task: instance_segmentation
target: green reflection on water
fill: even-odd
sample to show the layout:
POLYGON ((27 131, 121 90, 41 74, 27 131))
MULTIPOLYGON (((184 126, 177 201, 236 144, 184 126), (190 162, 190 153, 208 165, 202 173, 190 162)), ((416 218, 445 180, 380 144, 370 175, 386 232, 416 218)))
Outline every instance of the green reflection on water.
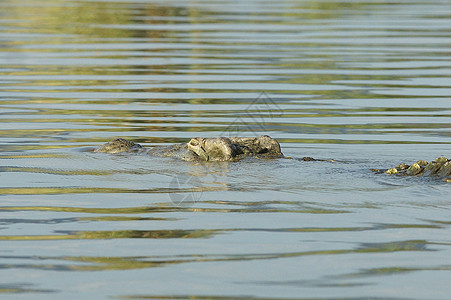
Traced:
MULTIPOLYGON (((337 214, 348 213, 348 211, 343 210, 339 210, 316 208, 294 209, 284 209, 258 208, 254 207, 250 208, 247 207, 230 209, 220 208, 186 207, 180 206, 175 206, 168 203, 163 203, 159 206, 153 207, 105 208, 95 208, 73 207, 59 207, 27 206, 22 206, 18 207, 6 206, 0 207, 0 211, 44 211, 67 212, 83 213, 106 214, 126 214, 149 213, 172 212, 212 212, 229 213, 227 212, 236 213, 247 212, 252 213, 257 212, 278 213, 282 212, 291 213, 322 214, 337 214)), ((180 190, 175 192, 180 193, 180 190)))
MULTIPOLYGON (((404 251, 430 251, 426 248, 428 241, 402 241, 390 243, 381 243, 359 249, 345 249, 314 251, 280 253, 258 254, 208 255, 198 254, 189 255, 159 256, 121 257, 98 257, 80 256, 48 257, 21 257, 40 261, 51 260, 60 260, 87 263, 91 265, 78 265, 20 264, 3 266, 10 268, 25 268, 55 270, 90 271, 95 270, 121 270, 160 267, 172 264, 212 262, 245 261, 287 258, 294 258, 306 256, 329 255, 337 255, 355 253, 390 253, 404 251)), ((159 235, 159 231, 153 233, 154 238, 208 238, 216 232, 207 230, 184 231, 177 230, 173 231, 166 231, 163 235, 159 235)), ((118 235, 130 234, 121 231, 118 235)), ((366 272, 363 276, 369 276, 366 272)), ((2 258, 8 258, 6 255, 2 258)))
MULTIPOLYGON (((451 271, 451 265, 443 265, 445 266, 429 267, 419 267, 415 268, 403 267, 396 267, 380 268, 368 269, 355 274, 354 276, 358 277, 369 276, 390 275, 394 275, 402 273, 414 272, 419 271, 451 271)), ((348 278, 353 277, 353 276, 354 275, 350 274, 345 276, 348 278)))
POLYGON ((201 186, 203 187, 183 188, 165 188, 143 189, 112 188, 79 187, 24 187, 4 188, 0 187, 0 195, 42 195, 65 194, 84 194, 89 193, 93 194, 114 193, 144 193, 148 194, 161 193, 192 193, 227 190, 227 188, 221 187, 213 188, 215 187, 201 186))
MULTIPOLYGON (((7 172, 34 173, 38 173, 58 175, 66 175, 64 176, 73 175, 94 175, 99 176, 115 174, 120 173, 126 172, 124 170, 120 171, 95 170, 54 170, 45 168, 29 167, 2 166, 0 166, 0 172, 7 172)), ((137 172, 133 171, 133 174, 139 174, 139 170, 135 171, 137 172)))
POLYGON ((209 238, 214 234, 221 233, 215 230, 157 230, 153 231, 135 230, 122 230, 120 231, 86 231, 70 233, 70 232, 64 235, 41 235, 19 236, 0 236, 0 240, 18 241, 21 240, 61 240, 84 239, 94 240, 103 239, 122 239, 127 238, 158 239, 185 238, 209 238))
MULTIPOLYGON (((367 227, 321 227, 311 228, 307 227, 301 228, 274 228, 270 229, 250 228, 203 229, 201 230, 133 230, 108 231, 90 231, 60 232, 65 234, 56 235, 0 236, 0 240, 60 240, 83 239, 95 240, 102 239, 109 239, 138 238, 142 239, 193 238, 208 238, 218 234, 230 232, 290 232, 294 233, 311 232, 337 232, 360 231, 383 230, 388 229, 417 228, 438 229, 442 228, 441 226, 425 224, 384 224, 380 225, 367 227)), ((364 244, 354 252, 384 252, 399 251, 400 248, 403 251, 426 250, 426 242, 420 241, 412 241, 404 242, 385 243, 370 243, 364 244)), ((155 218, 121 217, 107 216, 109 217, 75 218, 79 221, 113 221, 162 220, 171 220, 163 218, 155 218)), ((342 253, 342 250, 331 251, 314 251, 310 253, 342 253)))
MULTIPOLYGON (((140 2, 132 4, 125 2, 67 1, 51 1, 21 5, 21 1, 3 1, 4 16, 13 16, 4 20, 2 31, 8 34, 49 34, 44 37, 26 38, 6 42, 0 52, 22 53, 26 55, 48 55, 42 57, 43 63, 36 65, 19 64, 0 74, 19 77, 1 84, 3 92, 12 92, 17 95, 2 99, 2 104, 12 106, 34 104, 37 108, 12 114, 25 117, 2 120, 6 123, 55 123, 55 129, 18 129, 0 130, 0 137, 26 138, 31 136, 44 137, 51 145, 9 145, 1 147, 6 151, 20 151, 67 147, 82 142, 89 144, 107 142, 99 137, 100 133, 159 132, 211 132, 222 133, 228 122, 217 117, 233 117, 244 109, 224 112, 216 105, 251 104, 261 91, 262 85, 271 84, 277 86, 273 91, 279 104, 292 104, 293 95, 315 96, 319 103, 325 99, 385 99, 394 97, 369 92, 366 83, 356 84, 352 80, 365 81, 373 89, 384 88, 402 89, 407 86, 389 84, 393 80, 408 80, 409 76, 374 72, 385 68, 343 67, 341 63, 352 62, 420 61, 432 57, 443 55, 439 52, 425 52, 419 47, 420 58, 388 55, 357 55, 368 50, 368 40, 356 45, 343 43, 344 50, 329 42, 337 28, 318 25, 313 31, 319 34, 319 40, 303 39, 277 42, 278 50, 267 47, 266 42, 241 38, 241 42, 218 39, 223 31, 236 34, 244 29, 228 29, 227 25, 237 24, 272 25, 271 30, 255 30, 255 34, 287 34, 295 31, 291 26, 298 26, 302 33, 311 34, 312 20, 320 22, 365 15, 369 9, 373 12, 385 8, 385 1, 365 2, 308 1, 286 3, 282 11, 261 11, 241 13, 217 12, 194 5, 188 7, 140 2), (192 104, 191 111, 140 111, 111 109, 114 104, 192 104), (237 89, 233 87, 240 79, 223 79, 224 75, 249 75, 249 86, 237 89), (64 146, 54 137, 67 133, 87 133, 81 138, 68 137, 64 146), (45 119, 49 115, 79 115, 81 118, 63 118, 45 119), (209 104, 215 107, 211 110, 197 110, 197 104, 209 104), (43 104, 65 104, 69 106, 55 110, 43 104), (158 62, 140 64, 139 59, 158 58, 158 62), (264 70, 257 78, 243 70, 264 70), (111 105, 107 110, 91 109, 96 104, 111 105), (58 123, 76 124, 75 128, 58 128, 58 123), (194 25, 215 24, 225 26, 214 29, 194 25), (183 76, 175 78, 158 79, 161 74, 183 76), (344 90, 332 88, 336 81, 343 85, 344 90), (195 79, 189 75, 204 75, 212 78, 195 79), (368 73, 354 74, 350 71, 368 69, 368 73), (85 106, 78 110, 69 105, 74 103, 85 106), (372 83, 371 80, 386 80, 388 84, 372 83), (65 63, 64 58, 79 59, 73 63, 65 63), (94 66, 84 66, 85 60, 91 59, 94 66), (306 84, 319 85, 310 89, 301 88, 306 84), (207 33, 218 35, 209 41, 207 33), (290 70, 304 71, 299 74, 290 74, 290 70), (115 99, 125 92, 130 96, 115 99), (202 59, 208 59, 208 63, 197 63, 202 59), (300 88, 287 89, 284 84, 300 88), (34 119, 26 117, 31 115, 43 117, 34 119), (182 59, 173 64, 169 59, 182 59), (236 15, 252 17, 236 19, 236 15), (107 66, 100 63, 107 58, 107 66), (138 96, 149 92, 152 96, 138 96), (231 97, 220 97, 228 92, 231 97), (131 75, 122 78, 114 75, 131 75), (89 124, 90 128, 78 128, 89 124), (47 92, 40 97, 38 92, 47 92)), ((448 118, 447 111, 440 115, 440 108, 383 107, 379 108, 348 108, 339 110, 305 109, 300 110, 284 109, 284 114, 275 122, 267 122, 266 131, 320 135, 313 138, 286 138, 283 142, 304 143, 363 144, 450 144, 440 138, 451 136, 450 132, 434 130, 450 128, 450 123, 398 122, 397 117, 421 118, 423 113, 432 118, 448 118), (321 138, 322 134, 370 135, 397 134, 439 136, 438 140, 424 141, 419 137, 412 140, 344 139, 321 138), (325 118, 324 123, 332 123, 335 117, 375 118, 364 124, 317 124, 303 124, 303 118, 325 118), (392 118, 393 122, 386 124, 377 123, 379 118, 392 118), (292 123, 284 121, 288 118, 298 119, 292 123), (400 129, 385 132, 379 129, 400 129)), ((364 30, 388 37, 405 35, 404 30, 369 28, 364 30)), ((180 142, 177 137, 147 138, 156 142, 180 142)), ((238 131, 245 131, 260 124, 247 120, 238 131)), ((265 112, 249 109, 250 113, 265 117, 265 112)), ((419 97, 415 96, 397 96, 396 101, 419 97)), ((363 29, 351 28, 349 34, 363 29)), ((415 87, 429 87, 418 83, 415 87)))
POLYGON ((14 293, 12 294, 27 293, 35 293, 39 294, 44 293, 52 293, 57 292, 56 290, 48 289, 40 289, 31 287, 33 286, 32 284, 22 283, 11 283, 9 284, 0 284, 0 294, 9 294, 14 293))
POLYGON ((100 216, 96 217, 77 217, 76 219, 79 221, 103 221, 107 222, 116 221, 122 222, 127 221, 175 221, 180 220, 179 218, 169 217, 171 218, 166 218, 146 217, 135 217, 115 216, 100 216))

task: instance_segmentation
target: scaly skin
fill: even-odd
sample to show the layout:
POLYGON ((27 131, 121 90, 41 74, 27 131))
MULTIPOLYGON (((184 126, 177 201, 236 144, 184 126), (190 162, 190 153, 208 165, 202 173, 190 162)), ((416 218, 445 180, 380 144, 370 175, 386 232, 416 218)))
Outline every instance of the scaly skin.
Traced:
POLYGON ((420 160, 410 165, 404 163, 400 164, 395 167, 385 170, 374 169, 372 170, 378 173, 383 173, 391 175, 404 176, 423 176, 436 177, 442 179, 447 182, 451 182, 451 159, 442 156, 428 163, 428 162, 424 160, 420 160))

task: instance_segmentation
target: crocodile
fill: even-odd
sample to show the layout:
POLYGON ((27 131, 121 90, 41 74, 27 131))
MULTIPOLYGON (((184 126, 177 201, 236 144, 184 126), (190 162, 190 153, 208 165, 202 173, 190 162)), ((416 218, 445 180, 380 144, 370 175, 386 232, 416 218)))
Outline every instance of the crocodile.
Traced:
POLYGON ((122 138, 118 138, 111 141, 94 150, 94 152, 101 152, 114 154, 117 153, 146 153, 150 155, 178 158, 187 161, 237 161, 246 157, 265 158, 280 158, 284 157, 279 144, 276 140, 266 135, 256 137, 231 137, 207 138, 197 137, 192 139, 187 143, 181 143, 168 146, 158 146, 148 149, 143 148, 141 145, 122 138))
MULTIPOLYGON (((199 137, 193 138, 187 143, 181 143, 168 146, 156 146, 149 149, 144 149, 141 145, 122 138, 118 138, 111 141, 94 150, 94 152, 115 153, 144 153, 156 156, 177 158, 186 161, 238 161, 246 157, 263 158, 291 158, 283 155, 279 142, 267 135, 263 135, 258 137, 233 137, 205 138, 199 137)), ((393 168, 385 169, 371 169, 374 173, 402 176, 426 176, 440 178, 447 182, 451 182, 451 159, 442 156, 430 162, 424 160, 420 160, 410 165, 402 163, 393 168)), ((296 160, 301 161, 319 161, 336 162, 332 159, 317 159, 310 157, 304 157, 296 160)))

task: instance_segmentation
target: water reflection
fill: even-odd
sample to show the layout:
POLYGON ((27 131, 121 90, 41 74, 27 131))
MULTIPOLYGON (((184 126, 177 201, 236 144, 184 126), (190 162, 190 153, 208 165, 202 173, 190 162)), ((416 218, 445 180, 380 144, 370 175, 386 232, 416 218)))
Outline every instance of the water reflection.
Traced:
POLYGON ((0 285, 0 294, 9 294, 30 293, 34 293, 38 294, 45 293, 55 293, 56 291, 57 290, 47 289, 40 289, 32 287, 34 286, 33 284, 21 283, 14 283, 12 284, 4 284, 0 285))
MULTIPOLYGON (((6 206, 0 207, 0 211, 46 211, 65 212, 100 213, 128 214, 145 213, 178 212, 219 212, 223 213, 230 212, 282 212, 296 213, 319 214, 324 214, 345 213, 349 211, 334 209, 325 209, 310 207, 307 204, 304 209, 293 209, 271 208, 260 207, 260 208, 251 207, 237 208, 222 208, 194 207, 174 206, 173 204, 163 203, 159 206, 155 207, 134 207, 112 208, 94 208, 72 207, 30 207, 22 206, 18 207, 6 206)), ((233 203, 234 206, 240 206, 240 204, 233 203)), ((224 203, 218 202, 222 207, 224 203)), ((212 202, 209 201, 205 203, 211 204, 212 202)), ((259 204, 253 204, 254 206, 259 204)))
POLYGON ((81 294, 84 298, 215 299, 264 299, 337 298, 427 298, 448 299, 449 293, 446 275, 449 270, 449 185, 424 178, 389 178, 372 174, 369 170, 449 154, 451 131, 449 33, 450 23, 446 1, 253 1, 37 1, 0 1, 0 276, 6 280, 0 285, 0 294, 26 293, 32 297, 57 293, 59 299, 81 294), (294 159, 268 162, 248 161, 232 164, 202 165, 140 155, 99 155, 88 151, 116 137, 126 137, 147 147, 184 142, 195 136, 253 136, 267 133, 281 141, 283 152, 294 159), (336 160, 332 163, 298 161, 305 156, 336 160), (265 94, 271 101, 255 101, 265 94), (375 287, 370 295, 368 285, 375 287))
MULTIPOLYGON (((163 132, 173 132, 158 142, 176 142, 175 134, 183 131, 222 133, 224 125, 228 124, 264 89, 283 106, 284 116, 264 126, 267 132, 292 133, 287 143, 448 143, 449 105, 438 107, 412 107, 402 99, 419 96, 447 96, 435 92, 448 88, 447 73, 437 75, 444 65, 442 51, 417 46, 410 50, 400 38, 411 33, 390 22, 368 28, 363 21, 352 19, 370 8, 375 19, 385 12, 385 2, 363 3, 326 2, 280 3, 280 12, 265 9, 266 5, 247 7, 244 13, 225 3, 215 14, 210 9, 219 9, 216 5, 193 4, 187 9, 180 3, 84 2, 61 6, 59 2, 23 6, 7 1, 3 5, 13 16, 19 12, 27 17, 28 22, 18 21, 13 28, 6 21, 5 32, 19 36, 23 31, 27 33, 19 43, 8 42, 1 52, 7 58, 3 62, 18 70, 11 73, 10 68, 0 73, 1 82, 2 105, 23 111, 10 114, 3 122, 18 126, 32 122, 53 125, 62 133, 68 131, 59 124, 69 123, 78 124, 69 130, 74 134, 63 138, 69 143, 95 144, 109 139, 98 139, 99 134, 110 132, 109 137, 147 132, 147 140, 163 132), (369 99, 373 102, 388 98, 393 99, 386 107, 368 108, 363 102, 360 107, 347 107, 345 102, 325 108, 321 100, 369 99), (180 112, 178 106, 163 111, 133 106, 138 103, 147 105, 176 104, 202 104, 208 106, 199 111, 196 106, 180 112), (427 91, 429 73, 435 74, 435 89, 427 91), (315 108, 298 107, 313 98, 317 103, 315 108), (256 26, 250 39, 245 25, 250 23, 256 26), (15 59, 17 53, 35 58, 31 60, 15 59), (115 110, 118 102, 130 105, 125 109, 115 110), (385 47, 373 47, 377 41, 383 41, 385 47), (92 110, 93 105, 106 107, 101 110, 92 110), (401 51, 410 51, 414 55, 403 56, 401 51), (332 37, 340 36, 340 46, 332 37), (47 43, 39 34, 46 33, 47 43), (223 105, 235 108, 224 111, 223 105), (396 41, 397 47, 386 47, 396 41), (77 117, 61 118, 62 114, 77 117), (262 43, 278 47, 263 47, 262 43), (409 62, 423 62, 409 66, 409 62), (294 133, 304 135, 293 138, 294 133)), ((445 20, 423 20, 419 23, 409 25, 419 35, 435 37, 433 45, 446 44, 446 37, 433 30, 448 28, 445 20)), ((51 148, 59 147, 55 127, 51 129, 4 129, 0 135, 10 138, 23 138, 32 134, 54 137, 48 139, 51 148)), ((251 127, 258 127, 251 118, 243 118, 243 135, 251 127)), ((20 145, 25 149, 46 149, 45 144, 38 147, 20 145)), ((398 12, 403 14, 402 6, 394 5, 398 12)), ((411 13, 426 13, 412 8, 411 13)))
MULTIPOLYGON (((368 252, 375 253, 406 251, 429 251, 425 248, 427 241, 402 241, 394 243, 385 243, 375 244, 354 250, 337 250, 319 251, 267 254, 203 255, 172 256, 138 257, 26 257, 4 256, 0 258, 6 259, 35 260, 33 261, 44 262, 48 260, 56 260, 89 263, 92 265, 70 265, 64 264, 56 265, 43 264, 39 263, 33 264, 25 264, 9 265, 8 268, 29 268, 62 270, 83 271, 121 269, 123 270, 128 269, 164 267, 171 264, 190 263, 195 262, 230 261, 266 260, 277 258, 290 258, 309 255, 339 255, 353 253, 364 253, 368 252)), ((175 235, 183 234, 178 238, 209 237, 203 233, 199 236, 195 235, 191 236, 179 231, 175 235)), ((161 236, 157 234, 154 238, 169 238, 172 237, 165 234, 161 236)), ((370 276, 369 272, 362 272, 361 276, 370 276)), ((287 282, 277 283, 278 284, 294 284, 287 282)), ((265 282, 265 284, 277 284, 274 282, 265 282)), ((449 269, 448 266, 443 269, 449 269)), ((373 273, 372 275, 378 275, 373 273)))

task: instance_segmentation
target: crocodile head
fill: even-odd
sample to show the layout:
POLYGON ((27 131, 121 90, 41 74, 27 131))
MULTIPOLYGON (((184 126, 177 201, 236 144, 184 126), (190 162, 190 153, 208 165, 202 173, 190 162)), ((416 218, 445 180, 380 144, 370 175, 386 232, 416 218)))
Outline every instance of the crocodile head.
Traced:
POLYGON ((201 160, 207 161, 209 160, 209 156, 205 148, 206 143, 206 139, 204 138, 197 137, 192 139, 191 139, 188 144, 188 149, 198 155, 201 160))
POLYGON ((231 143, 230 139, 222 137, 218 138, 202 138, 198 137, 190 140, 188 144, 188 149, 197 154, 200 160, 209 161, 228 161, 232 160, 234 156, 238 154, 236 147, 231 143))
POLYGON ((133 142, 127 140, 122 138, 117 138, 103 145, 97 149, 94 150, 94 152, 116 153, 129 152, 137 152, 142 150, 142 146, 133 142))

